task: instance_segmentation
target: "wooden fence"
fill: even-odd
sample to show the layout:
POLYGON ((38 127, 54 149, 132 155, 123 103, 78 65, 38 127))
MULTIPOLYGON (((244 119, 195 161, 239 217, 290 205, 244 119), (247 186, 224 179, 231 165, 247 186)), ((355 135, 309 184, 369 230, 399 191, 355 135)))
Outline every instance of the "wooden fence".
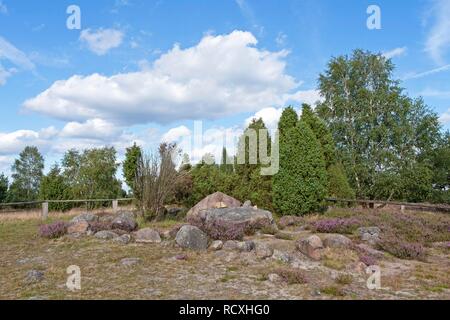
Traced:
POLYGON ((399 207, 402 212, 406 210, 419 211, 424 211, 439 212, 450 213, 450 205, 438 204, 413 203, 390 201, 367 200, 353 199, 345 199, 327 198, 326 201, 333 203, 357 204, 372 208, 381 208, 387 206, 394 206, 399 207))
POLYGON ((49 208, 49 204, 62 203, 79 203, 86 204, 86 208, 89 203, 99 203, 99 202, 103 203, 110 202, 112 205, 113 211, 118 211, 119 206, 119 202, 129 202, 135 200, 134 198, 122 198, 120 199, 96 199, 74 200, 50 200, 34 201, 24 202, 4 203, 0 203, 0 208, 9 207, 23 206, 32 205, 41 206, 41 216, 44 220, 48 218, 49 208))

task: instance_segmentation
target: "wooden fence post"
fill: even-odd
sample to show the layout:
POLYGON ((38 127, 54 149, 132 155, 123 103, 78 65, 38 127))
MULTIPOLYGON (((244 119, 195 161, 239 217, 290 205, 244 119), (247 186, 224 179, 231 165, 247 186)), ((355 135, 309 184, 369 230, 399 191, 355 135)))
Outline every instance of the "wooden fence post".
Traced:
POLYGON ((45 220, 48 218, 48 212, 49 206, 48 202, 43 202, 42 205, 42 219, 45 220))
POLYGON ((118 200, 113 200, 112 202, 113 212, 115 212, 115 214, 118 210, 118 200))

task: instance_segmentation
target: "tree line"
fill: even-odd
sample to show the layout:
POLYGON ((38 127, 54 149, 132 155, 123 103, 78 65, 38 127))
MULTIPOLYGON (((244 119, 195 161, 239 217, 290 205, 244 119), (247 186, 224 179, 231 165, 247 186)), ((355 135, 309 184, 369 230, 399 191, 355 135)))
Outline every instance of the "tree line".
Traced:
MULTIPOLYGON (((162 144, 156 154, 147 157, 139 146, 133 145, 126 150, 125 160, 122 164, 124 181, 129 186, 131 195, 138 198, 142 210, 149 211, 151 217, 166 203, 176 203, 190 207, 209 194, 220 191, 242 200, 251 200, 254 204, 281 214, 303 214, 320 211, 325 207, 324 198, 331 197, 348 199, 395 200, 415 202, 450 203, 450 133, 443 131, 436 114, 420 99, 409 98, 393 76, 394 64, 381 55, 356 49, 350 56, 341 56, 331 59, 318 81, 322 100, 315 109, 304 103, 300 117, 292 106, 285 108, 278 125, 280 171, 273 176, 262 176, 259 171, 264 164, 239 164, 224 147, 221 161, 211 161, 212 155, 207 154, 198 164, 191 165, 186 154, 179 169, 172 160, 168 161, 168 153, 180 152, 175 145, 162 144)), ((53 166, 47 175, 43 175, 44 161, 36 147, 26 147, 12 166, 12 181, 10 185, 4 175, 0 175, 0 202, 26 201, 38 199, 113 198, 124 195, 120 181, 116 178, 118 167, 115 148, 92 149, 83 151, 71 150, 65 154, 60 164, 53 166)), ((266 127, 262 119, 253 119, 239 141, 243 146, 248 160, 248 143, 247 130, 254 130, 258 133, 266 127)), ((54 205, 61 209, 65 209, 64 205, 54 205)))

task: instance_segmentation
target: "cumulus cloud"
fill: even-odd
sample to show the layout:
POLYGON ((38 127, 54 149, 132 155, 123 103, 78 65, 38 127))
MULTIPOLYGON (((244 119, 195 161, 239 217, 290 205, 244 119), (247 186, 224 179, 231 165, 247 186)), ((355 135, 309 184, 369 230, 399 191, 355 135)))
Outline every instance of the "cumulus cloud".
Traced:
POLYGON ((55 133, 54 128, 50 127, 40 131, 26 130, 19 130, 9 133, 0 133, 0 155, 9 155, 19 153, 25 146, 30 145, 34 145, 40 148, 46 149, 49 144, 49 140, 54 137, 55 133))
POLYGON ((195 46, 183 50, 178 44, 158 59, 150 66, 137 72, 116 74, 110 77, 98 74, 85 76, 75 75, 66 80, 57 81, 49 88, 37 96, 26 101, 23 106, 27 110, 36 112, 67 121, 81 122, 94 118, 103 119, 107 121, 131 125, 152 122, 164 124, 180 120, 215 119, 239 113, 258 111, 263 106, 282 106, 289 100, 312 102, 319 97, 316 91, 297 91, 300 83, 285 72, 287 51, 272 52, 258 49, 256 38, 249 32, 235 31, 229 34, 216 36, 207 35, 195 46))
POLYGON ((431 28, 426 42, 425 49, 429 54, 436 62, 440 64, 444 64, 444 57, 446 50, 450 48, 450 1, 446 0, 433 0, 432 12, 433 16, 433 24, 431 28))
POLYGON ((246 119, 245 124, 247 126, 250 124, 253 119, 257 119, 262 118, 267 128, 271 130, 277 129, 279 120, 283 111, 283 108, 278 108, 268 107, 270 108, 265 108, 255 113, 255 115, 246 119))
POLYGON ((178 142, 181 138, 189 136, 192 134, 190 129, 189 129, 185 126, 178 126, 180 127, 173 128, 163 135, 162 140, 162 142, 166 142, 170 143, 174 142, 178 142))
POLYGON ((387 59, 393 59, 391 58, 399 57, 405 55, 407 51, 407 47, 399 47, 401 48, 396 48, 394 49, 383 53, 383 56, 387 59))
POLYGON ((75 122, 71 122, 67 123, 61 132, 61 137, 74 138, 83 138, 90 139, 107 140, 117 136, 121 133, 122 129, 111 123, 101 119, 92 119, 87 121, 83 123, 75 122))
POLYGON ((106 54, 111 49, 119 47, 122 43, 124 36, 123 32, 118 30, 112 29, 103 29, 101 28, 97 30, 86 29, 82 31, 79 39, 81 42, 86 44, 89 49, 97 55, 102 56, 106 54))
POLYGON ((439 120, 442 124, 447 125, 445 124, 450 124, 450 109, 447 110, 447 111, 440 116, 439 120))

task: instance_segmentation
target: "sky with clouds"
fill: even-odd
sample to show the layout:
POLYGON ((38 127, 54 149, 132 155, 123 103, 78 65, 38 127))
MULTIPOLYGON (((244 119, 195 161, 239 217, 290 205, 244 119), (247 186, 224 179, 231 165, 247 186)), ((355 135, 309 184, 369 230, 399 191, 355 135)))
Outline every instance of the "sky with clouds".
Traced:
POLYGON ((331 57, 351 53, 353 49, 360 48, 382 53, 396 64, 395 75, 410 96, 422 98, 439 116, 444 129, 450 129, 450 0, 380 1, 350 0, 285 0, 281 1, 233 0, 198 1, 140 0, 56 1, 0 0, 0 171, 9 174, 12 161, 26 145, 37 145, 46 157, 47 167, 59 160, 66 149, 115 146, 121 159, 126 147, 135 142, 150 150, 162 141, 177 141, 183 145, 182 139, 200 126, 204 134, 200 144, 190 152, 195 162, 204 152, 220 153, 225 134, 239 132, 254 117, 262 117, 269 128, 275 128, 283 106, 291 104, 297 107, 303 102, 313 103, 321 98, 316 89, 318 77, 331 57), (366 25, 368 6, 377 4, 381 10, 381 30, 369 30, 366 25), (67 29, 67 7, 77 5, 81 11, 81 29, 67 29))

